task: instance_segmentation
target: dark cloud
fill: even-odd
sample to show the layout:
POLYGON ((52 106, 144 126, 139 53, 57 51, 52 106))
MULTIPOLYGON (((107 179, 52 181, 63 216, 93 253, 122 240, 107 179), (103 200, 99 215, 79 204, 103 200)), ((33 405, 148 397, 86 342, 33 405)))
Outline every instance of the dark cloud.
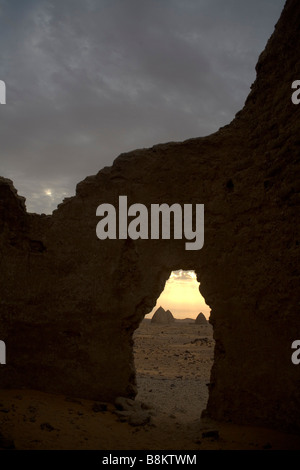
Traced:
POLYGON ((0 0, 0 78, 7 84, 7 104, 0 107, 0 137, 1 147, 0 174, 13 180, 20 194, 26 197, 28 210, 51 212, 65 195, 73 195, 77 182, 112 162, 121 152, 169 141, 178 141, 211 133, 231 121, 235 114, 243 105, 255 76, 255 65, 259 54, 263 50, 284 5, 284 0, 172 0, 25 0, 0 0), (46 195, 46 189, 51 189, 52 196, 46 195))

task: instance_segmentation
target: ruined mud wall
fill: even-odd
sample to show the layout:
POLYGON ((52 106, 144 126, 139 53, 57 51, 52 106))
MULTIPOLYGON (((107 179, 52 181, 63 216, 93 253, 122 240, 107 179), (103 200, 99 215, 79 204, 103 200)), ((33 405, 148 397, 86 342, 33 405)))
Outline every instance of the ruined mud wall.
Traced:
POLYGON ((300 78, 299 51, 300 6, 298 0, 289 0, 274 33, 257 63, 257 79, 243 109, 232 123, 209 137, 192 139, 181 143, 169 143, 120 155, 112 165, 78 184, 75 197, 65 200, 51 216, 29 214, 9 179, 0 178, 0 338, 6 342, 7 364, 0 367, 0 388, 29 388, 95 399, 112 400, 118 395, 134 396, 136 392, 131 335, 145 314, 151 311, 171 271, 175 269, 195 269, 201 284, 201 292, 212 309, 211 317, 216 343, 207 413, 214 418, 300 430, 299 368, 291 362, 291 342, 300 337, 299 302, 299 234, 298 230, 299 178, 299 137, 300 107, 291 103, 291 82, 300 78), (96 235, 96 209, 100 203, 113 203, 117 208, 119 195, 127 195, 129 204, 142 203, 148 207, 154 203, 201 203, 205 205, 205 240, 203 250, 185 251, 184 240, 99 240, 96 235))

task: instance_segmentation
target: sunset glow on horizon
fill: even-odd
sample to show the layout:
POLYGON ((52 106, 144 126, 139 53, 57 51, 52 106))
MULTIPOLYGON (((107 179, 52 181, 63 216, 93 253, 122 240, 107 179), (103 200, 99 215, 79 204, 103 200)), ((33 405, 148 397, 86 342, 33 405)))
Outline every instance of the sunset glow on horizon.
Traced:
POLYGON ((197 281, 197 277, 195 271, 187 271, 179 270, 177 271, 173 271, 166 283, 163 291, 158 299, 154 308, 150 313, 145 316, 145 318, 151 318, 157 309, 161 306, 166 310, 170 310, 175 318, 179 319, 190 318, 195 319, 200 312, 202 312, 208 320, 210 314, 210 307, 205 302, 205 300, 199 291, 199 287, 200 283, 197 281))

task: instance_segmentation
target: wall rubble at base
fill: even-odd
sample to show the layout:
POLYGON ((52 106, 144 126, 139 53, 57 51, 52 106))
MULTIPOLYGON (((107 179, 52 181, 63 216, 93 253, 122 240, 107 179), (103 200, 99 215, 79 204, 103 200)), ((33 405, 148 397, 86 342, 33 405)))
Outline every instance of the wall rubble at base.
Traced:
POLYGON ((76 196, 65 200, 51 216, 29 214, 9 179, 0 178, 0 339, 6 342, 7 364, 0 367, 0 388, 28 388, 109 401, 120 395, 134 396, 136 392, 132 348, 132 334, 145 314, 151 311, 171 271, 177 269, 195 269, 201 284, 201 292, 212 309, 211 317, 216 343, 207 413, 214 418, 300 430, 299 368, 291 362, 291 343, 300 336, 299 295, 299 163, 300 107, 291 103, 291 82, 300 78, 299 49, 300 2, 288 0, 280 20, 257 64, 257 78, 243 109, 230 124, 209 137, 192 139, 179 143, 168 143, 120 155, 112 165, 78 184, 76 196), (96 208, 103 202, 117 204, 119 195, 127 195, 129 204, 139 202, 149 206, 154 203, 205 204, 205 241, 202 251, 185 251, 184 240, 99 240, 96 236, 96 208))

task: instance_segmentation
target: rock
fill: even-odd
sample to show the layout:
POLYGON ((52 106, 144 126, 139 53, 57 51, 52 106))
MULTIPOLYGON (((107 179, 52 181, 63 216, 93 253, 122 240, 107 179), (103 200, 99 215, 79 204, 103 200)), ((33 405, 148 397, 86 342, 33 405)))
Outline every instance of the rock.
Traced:
POLYGON ((97 402, 93 404, 92 409, 95 412, 103 412, 107 411, 107 404, 105 403, 97 402))
POLYGON ((125 397, 117 397, 115 401, 116 410, 114 413, 118 416, 121 421, 128 421, 129 424, 133 426, 139 426, 144 425, 150 422, 151 418, 151 411, 149 411, 149 406, 137 400, 133 400, 125 397))
POLYGON ((151 410, 152 408, 152 406, 151 405, 147 403, 141 402, 141 408, 144 410, 151 410))
POLYGON ((76 398, 75 397, 71 397, 67 396, 65 399, 65 401, 78 404, 82 405, 82 402, 76 398))
POLYGON ((260 55, 256 68, 257 75, 243 108, 230 123, 209 136, 162 144, 122 154, 112 164, 77 184, 75 196, 67 199, 50 215, 30 214, 10 180, 0 177, 0 245, 1 259, 0 282, 0 340, 5 339, 9 358, 5 367, 0 367, 0 384, 3 389, 31 389, 112 403, 116 396, 136 396, 132 334, 162 291, 171 271, 181 266, 192 267, 201 281, 201 288, 212 310, 211 319, 216 340, 211 380, 216 385, 210 389, 206 412, 213 418, 300 431, 300 403, 299 370, 290 360, 291 344, 299 327, 299 239, 297 223, 299 216, 299 107, 291 102, 291 84, 299 67, 300 34, 300 0, 288 0, 264 51, 260 55), (205 241, 201 250, 186 250, 185 239, 153 239, 98 239, 96 210, 100 203, 111 203, 117 209, 120 194, 129 196, 130 203, 155 204, 205 204, 205 241))
POLYGON ((119 410, 125 411, 132 410, 135 404, 135 401, 129 398, 123 397, 117 397, 115 401, 115 407, 119 410))
POLYGON ((217 430, 208 430, 210 431, 206 431, 202 432, 202 438, 210 438, 215 439, 213 440, 219 439, 219 431, 217 430))
POLYGON ((9 438, 11 437, 7 437, 3 436, 0 432, 0 449, 6 450, 10 450, 15 449, 15 445, 13 439, 9 438))
POLYGON ((151 417, 148 411, 141 411, 140 412, 136 412, 131 414, 129 418, 128 423, 132 426, 143 426, 150 423, 151 417))
POLYGON ((50 424, 46 422, 45 423, 41 423, 40 428, 42 429, 40 430, 45 430, 49 432, 53 431, 54 430, 56 429, 50 424))
POLYGON ((115 399, 115 403, 114 403, 117 410, 127 410, 132 408, 134 400, 124 397, 118 397, 115 399))
POLYGON ((116 410, 113 412, 119 419, 119 421, 124 422, 128 421, 129 417, 132 415, 132 411, 124 411, 116 410))
POLYGON ((261 447, 266 450, 273 448, 272 447, 272 446, 269 442, 267 443, 261 447))
POLYGON ((29 412, 32 413, 36 413, 37 412, 37 408, 33 406, 29 406, 28 409, 29 412))
POLYGON ((114 412, 118 417, 120 421, 128 421, 129 424, 133 426, 141 426, 146 424, 150 422, 151 418, 151 411, 148 410, 142 407, 145 406, 140 402, 128 399, 124 397, 118 397, 115 402, 116 409, 114 412))

